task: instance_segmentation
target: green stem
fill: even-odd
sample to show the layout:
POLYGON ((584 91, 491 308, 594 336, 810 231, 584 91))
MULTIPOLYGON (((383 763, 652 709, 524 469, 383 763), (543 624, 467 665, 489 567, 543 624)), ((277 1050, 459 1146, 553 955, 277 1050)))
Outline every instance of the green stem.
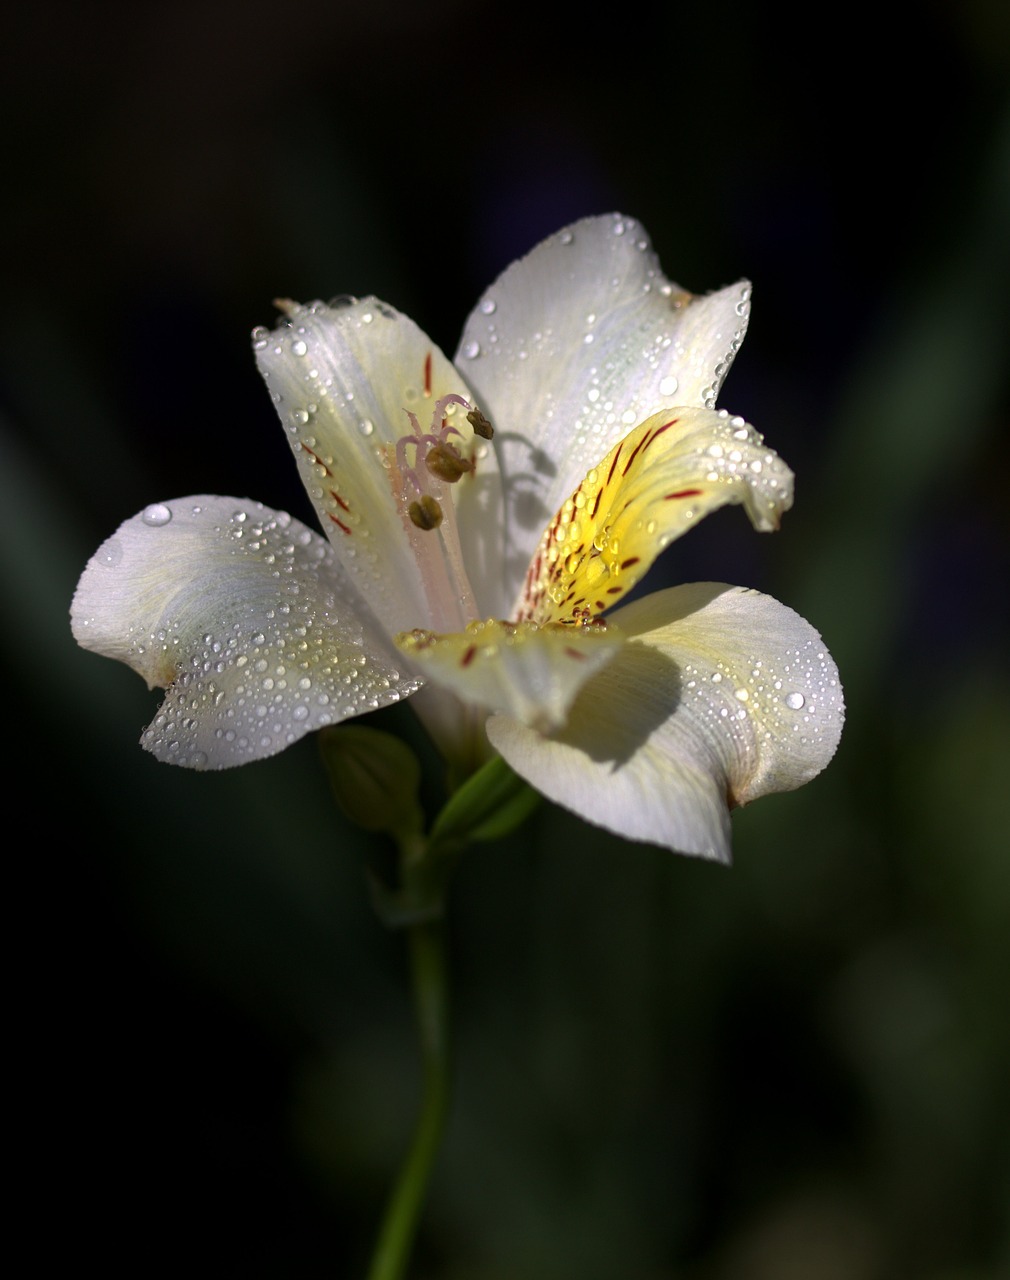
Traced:
POLYGON ((421 1042, 423 1066, 423 1098, 415 1133, 387 1207, 367 1280, 401 1280, 405 1275, 433 1164, 443 1133, 449 1103, 449 1079, 448 992, 445 933, 442 917, 409 926, 408 935, 413 992, 421 1042))

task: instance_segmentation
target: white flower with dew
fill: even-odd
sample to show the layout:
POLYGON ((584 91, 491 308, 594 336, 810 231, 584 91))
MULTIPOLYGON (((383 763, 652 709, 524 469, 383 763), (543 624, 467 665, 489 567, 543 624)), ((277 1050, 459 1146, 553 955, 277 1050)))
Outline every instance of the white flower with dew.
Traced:
POLYGON ((255 330, 252 343, 326 538, 285 514, 242 499, 202 495, 154 505, 122 525, 85 568, 72 605, 73 634, 83 646, 127 663, 167 696, 141 742, 160 759, 199 769, 228 767, 271 756, 307 733, 409 696, 445 756, 476 763, 493 751, 547 797, 617 834, 728 861, 730 807, 805 783, 826 767, 840 739, 844 704, 835 666, 814 628, 785 606, 755 591, 713 583, 674 587, 619 605, 666 546, 718 506, 740 502, 757 530, 773 530, 792 501, 792 473, 750 425, 714 406, 719 389, 745 334, 751 289, 744 283, 696 297, 665 279, 641 225, 625 216, 585 218, 550 238, 501 274, 470 315, 452 363, 410 319, 374 298, 280 305, 285 316, 273 331, 255 330))

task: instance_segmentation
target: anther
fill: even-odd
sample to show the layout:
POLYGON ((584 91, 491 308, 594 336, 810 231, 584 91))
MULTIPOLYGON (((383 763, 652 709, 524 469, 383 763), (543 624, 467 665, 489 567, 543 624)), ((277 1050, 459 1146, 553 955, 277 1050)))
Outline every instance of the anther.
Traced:
POLYGON ((424 494, 419 500, 411 502, 408 508, 408 515, 412 523, 418 528, 424 531, 430 531, 439 527, 443 519, 442 507, 436 499, 430 495, 424 494))
POLYGON ((451 444, 444 441, 430 448, 425 457, 425 465, 432 474, 449 483, 455 483, 465 474, 473 469, 472 462, 463 458, 451 444))
POLYGON ((493 426, 490 422, 480 410, 475 408, 469 411, 466 416, 473 429, 474 434, 486 440, 490 440, 493 436, 494 432, 493 426))

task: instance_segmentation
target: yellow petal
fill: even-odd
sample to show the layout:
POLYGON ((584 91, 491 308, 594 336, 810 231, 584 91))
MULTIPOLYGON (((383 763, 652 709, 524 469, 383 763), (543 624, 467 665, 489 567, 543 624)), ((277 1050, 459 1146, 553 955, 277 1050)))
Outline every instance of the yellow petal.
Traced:
POLYGON ((728 503, 743 503, 754 526, 761 531, 773 530, 792 501, 792 473, 776 454, 763 445, 762 437, 740 418, 705 408, 679 408, 652 415, 620 441, 566 501, 545 532, 530 567, 515 616, 537 622, 583 622, 611 607, 641 579, 663 548, 713 510, 728 503))
POLYGON ((570 705, 585 681, 607 664, 624 643, 622 634, 612 626, 575 627, 552 624, 542 627, 530 622, 516 624, 491 620, 471 623, 463 633, 440 635, 422 629, 398 635, 396 643, 426 677, 450 689, 464 701, 504 713, 543 733, 563 725, 570 705))

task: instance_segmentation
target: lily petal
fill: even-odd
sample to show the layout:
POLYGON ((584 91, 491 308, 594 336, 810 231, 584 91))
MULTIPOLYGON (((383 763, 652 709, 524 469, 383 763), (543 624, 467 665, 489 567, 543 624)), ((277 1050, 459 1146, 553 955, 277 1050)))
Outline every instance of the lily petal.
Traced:
POLYGON ((625 836, 724 862, 730 861, 729 807, 805 784, 826 766, 838 745, 844 711, 837 671, 817 632, 797 614, 766 595, 721 584, 693 584, 659 592, 616 612, 615 619, 628 641, 618 661, 603 668, 580 690, 563 729, 550 739, 503 715, 488 720, 488 739, 515 771, 552 799, 590 821, 625 836))
MULTIPOLYGON (((437 625, 417 562, 415 543, 426 535, 411 526, 394 489, 392 470, 397 442, 412 432, 407 410, 416 413, 421 428, 427 432, 433 408, 443 395, 470 396, 459 373, 434 343, 410 319, 373 297, 337 305, 283 303, 288 317, 272 331, 256 330, 253 343, 258 366, 270 389, 310 497, 342 565, 391 635, 414 625, 437 625)), ((497 484, 493 456, 482 441, 475 442, 481 453, 480 480, 468 475, 450 489, 455 502, 471 488, 497 484)), ((468 447, 474 435, 459 405, 451 404, 468 447)))
POLYGON ((744 419, 708 409, 677 408, 653 416, 627 435, 597 467, 592 468, 546 530, 529 570, 515 616, 539 622, 578 621, 610 608, 643 577, 663 549, 713 510, 730 503, 742 503, 756 529, 767 532, 778 527, 780 516, 792 503, 793 474, 744 419))
POLYGON ((624 646, 624 636, 612 626, 577 627, 554 624, 542 628, 530 622, 516 624, 492 620, 471 623, 462 634, 443 635, 417 630, 397 637, 398 645, 431 680, 452 690, 462 701, 503 712, 544 734, 563 724, 570 705, 581 686, 612 659, 624 646))
POLYGON ((160 759, 198 769, 229 767, 274 754, 312 730, 400 699, 420 687, 418 678, 400 674, 401 665, 340 570, 330 544, 296 520, 255 503, 227 497, 197 496, 152 506, 123 524, 91 559, 78 585, 71 609, 73 635, 84 647, 127 663, 153 687, 169 688, 162 707, 141 742, 160 759))
POLYGON ((661 409, 679 406, 712 407, 748 324, 750 285, 744 281, 706 297, 695 297, 666 279, 643 228, 635 220, 615 214, 585 219, 551 237, 506 270, 484 295, 466 323, 455 361, 496 428, 495 444, 503 480, 505 506, 499 521, 503 536, 504 586, 512 588, 491 611, 498 615, 511 604, 543 528, 584 476, 630 429, 661 409))

